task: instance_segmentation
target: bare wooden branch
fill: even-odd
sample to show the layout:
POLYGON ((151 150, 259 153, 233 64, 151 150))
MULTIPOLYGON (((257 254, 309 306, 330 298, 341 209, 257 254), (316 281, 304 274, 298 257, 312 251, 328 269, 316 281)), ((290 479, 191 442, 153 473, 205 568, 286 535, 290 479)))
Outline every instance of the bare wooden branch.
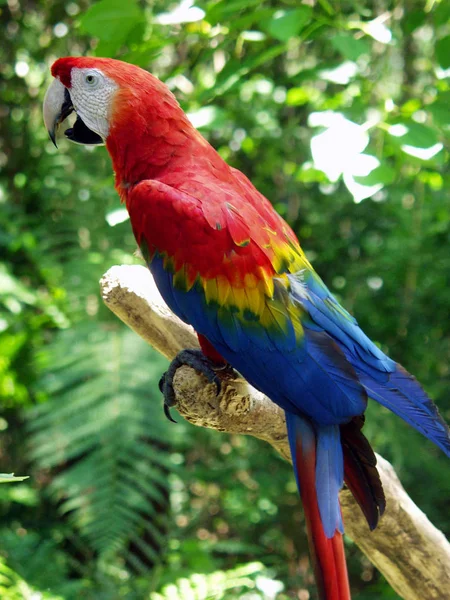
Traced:
MULTIPOLYGON (((381 572, 400 596, 407 600, 448 600, 450 596, 450 545, 441 532, 433 525, 405 492, 392 466, 383 457, 377 456, 379 469, 387 500, 386 512, 376 530, 371 533, 362 514, 348 490, 341 492, 342 509, 347 533, 381 572)), ((221 393, 217 396, 215 386, 211 385, 191 368, 183 366, 177 371, 174 382, 180 414, 193 424, 231 433, 252 435, 269 443, 289 461, 290 457, 283 411, 242 379, 227 379, 223 380, 221 393)), ((180 349, 199 347, 194 331, 172 314, 162 299, 148 270, 140 266, 117 266, 110 269, 103 277, 100 283, 104 302, 119 318, 167 358, 172 359, 180 349)))

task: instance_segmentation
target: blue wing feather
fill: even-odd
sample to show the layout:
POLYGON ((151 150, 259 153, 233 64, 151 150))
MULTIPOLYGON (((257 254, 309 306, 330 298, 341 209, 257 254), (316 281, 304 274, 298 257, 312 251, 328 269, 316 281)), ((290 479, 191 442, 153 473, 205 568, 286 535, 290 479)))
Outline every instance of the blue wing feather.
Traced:
POLYGON ((314 323, 347 348, 351 352, 375 368, 382 371, 391 372, 395 371, 395 362, 386 356, 364 333, 360 328, 356 320, 346 311, 339 304, 322 281, 314 272, 305 270, 288 276, 291 286, 291 292, 293 297, 304 306, 314 323))
POLYGON ((450 457, 450 435, 448 427, 440 415, 436 407, 413 376, 384 354, 360 329, 355 319, 341 307, 318 277, 312 272, 290 275, 291 292, 296 300, 302 304, 315 324, 323 327, 332 338, 340 344, 347 360, 355 370, 359 381, 364 387, 368 396, 392 411, 440 447, 450 457))
POLYGON ((450 443, 449 428, 440 415, 437 408, 424 391, 414 377, 404 370, 402 366, 397 363, 395 372, 390 374, 387 382, 381 383, 361 370, 357 371, 361 382, 365 387, 369 396, 396 414, 443 450, 446 455, 450 457, 450 443))

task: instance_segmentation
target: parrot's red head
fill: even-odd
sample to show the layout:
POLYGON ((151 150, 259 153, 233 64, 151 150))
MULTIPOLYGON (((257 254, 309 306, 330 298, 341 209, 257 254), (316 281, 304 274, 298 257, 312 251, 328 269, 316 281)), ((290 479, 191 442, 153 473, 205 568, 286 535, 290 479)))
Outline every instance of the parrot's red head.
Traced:
POLYGON ((51 68, 54 79, 45 96, 43 112, 45 124, 54 143, 56 132, 60 124, 74 111, 77 116, 74 125, 65 131, 66 137, 76 143, 93 145, 105 143, 112 158, 118 185, 124 186, 155 174, 155 169, 161 168, 184 148, 200 137, 191 125, 167 86, 146 71, 136 66, 113 59, 88 57, 67 57, 58 59, 51 68))

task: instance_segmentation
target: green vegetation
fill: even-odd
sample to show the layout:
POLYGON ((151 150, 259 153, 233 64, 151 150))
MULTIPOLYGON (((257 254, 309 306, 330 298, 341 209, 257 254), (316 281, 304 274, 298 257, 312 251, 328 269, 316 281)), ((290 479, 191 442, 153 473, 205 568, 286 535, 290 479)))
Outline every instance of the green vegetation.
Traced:
MULTIPOLYGON (((267 445, 250 438, 230 437, 181 423, 173 426, 164 419, 157 383, 166 363, 101 306, 97 280, 113 264, 138 262, 130 226, 114 192, 110 161, 103 147, 92 151, 61 140, 59 152, 51 145, 41 120, 41 105, 52 61, 62 55, 88 53, 119 58, 141 65, 166 81, 194 122, 228 162, 244 171, 293 226, 318 272, 373 339, 421 380, 446 417, 450 419, 450 211, 448 153, 450 129, 450 4, 442 0, 391 2, 264 0, 198 0, 194 5, 158 0, 53 1, 1 0, 0 121, 0 417, 1 471, 30 478, 0 485, 0 595, 3 600, 36 599, 258 600, 316 598, 292 471, 267 445)), ((365 429, 375 448, 393 462, 411 496, 443 532, 450 533, 450 482, 448 462, 438 450, 391 415, 372 405, 365 429)), ((354 600, 397 597, 382 578, 349 540, 347 550, 354 600)))

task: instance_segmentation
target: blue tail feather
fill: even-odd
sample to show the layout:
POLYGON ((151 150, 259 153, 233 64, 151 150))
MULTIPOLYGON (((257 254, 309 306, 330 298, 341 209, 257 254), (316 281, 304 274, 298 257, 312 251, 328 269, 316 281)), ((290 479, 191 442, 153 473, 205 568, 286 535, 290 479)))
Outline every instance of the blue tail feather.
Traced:
POLYGON ((287 429, 293 463, 299 489, 300 485, 298 475, 302 467, 296 464, 296 444, 301 444, 305 457, 314 451, 316 464, 315 471, 315 482, 317 502, 324 532, 327 538, 332 538, 337 531, 343 534, 343 525, 339 501, 339 492, 343 485, 344 475, 343 455, 338 425, 322 426, 313 425, 303 418, 290 412, 286 412, 287 429))
POLYGON ((339 426, 334 425, 318 428, 317 432, 316 479, 316 486, 319 509, 325 533, 328 538, 333 537, 337 529, 342 534, 344 530, 339 501, 339 491, 343 487, 344 475, 343 453, 340 438, 339 426))

